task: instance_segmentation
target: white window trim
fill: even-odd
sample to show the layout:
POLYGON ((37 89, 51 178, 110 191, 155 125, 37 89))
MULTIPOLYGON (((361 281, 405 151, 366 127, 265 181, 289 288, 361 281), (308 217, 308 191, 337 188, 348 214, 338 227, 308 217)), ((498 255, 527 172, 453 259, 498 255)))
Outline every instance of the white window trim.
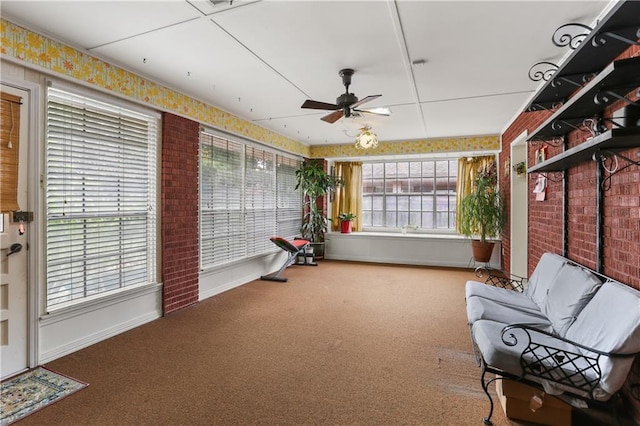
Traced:
MULTIPOLYGON (((102 306, 107 306, 121 302, 137 296, 155 291, 163 284, 159 282, 161 263, 161 238, 155 238, 155 282, 138 284, 107 292, 74 301, 61 303, 53 306, 47 306, 48 291, 46 267, 43 274, 44 278, 42 285, 42 310, 43 314, 40 318, 46 322, 46 318, 66 318, 71 312, 71 316, 80 315, 102 306)), ((159 235, 161 224, 160 204, 161 178, 161 152, 162 114, 156 110, 148 108, 137 103, 129 101, 94 90, 81 85, 59 80, 47 79, 46 86, 68 92, 80 96, 145 115, 156 121, 155 160, 155 178, 153 183, 155 204, 152 208, 155 214, 156 235, 159 235)), ((46 213, 47 209, 46 196, 47 190, 46 186, 42 186, 42 212, 45 219, 42 224, 45 237, 42 248, 46 250, 46 213)), ((45 142, 42 149, 46 150, 47 116, 46 112, 48 101, 46 89, 43 103, 45 111, 44 118, 44 128, 45 142)), ((42 175, 46 181, 46 151, 43 155, 44 160, 45 174, 42 175)), ((46 253, 42 263, 46 265, 46 253)))

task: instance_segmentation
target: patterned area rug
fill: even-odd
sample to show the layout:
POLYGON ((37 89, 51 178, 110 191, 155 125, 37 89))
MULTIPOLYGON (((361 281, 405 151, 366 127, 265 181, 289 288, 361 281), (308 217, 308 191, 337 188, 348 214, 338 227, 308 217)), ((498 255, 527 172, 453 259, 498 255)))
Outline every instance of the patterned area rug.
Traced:
POLYGON ((86 384, 54 372, 43 367, 39 367, 19 375, 0 384, 0 425, 4 426, 12 423, 87 386, 86 384))

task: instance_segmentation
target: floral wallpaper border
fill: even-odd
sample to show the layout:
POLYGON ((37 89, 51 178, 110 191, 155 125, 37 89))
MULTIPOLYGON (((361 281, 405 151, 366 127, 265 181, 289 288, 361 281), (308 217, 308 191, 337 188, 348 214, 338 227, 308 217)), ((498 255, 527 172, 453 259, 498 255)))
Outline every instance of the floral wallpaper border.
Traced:
POLYGON ((26 29, 0 18, 0 54, 5 55, 36 66, 107 90, 189 118, 209 125, 238 134, 305 157, 318 158, 412 154, 500 149, 500 136, 488 136, 432 139, 405 141, 381 142, 377 148, 369 151, 361 151, 350 145, 319 145, 310 147, 235 116, 229 113, 180 93, 58 42, 26 29))
POLYGON ((500 139, 500 135, 489 135, 487 136, 425 139, 405 141, 384 142, 380 142, 377 148, 368 150, 357 150, 353 144, 343 145, 319 145, 310 147, 310 158, 331 158, 340 157, 398 155, 456 152, 499 150, 501 145, 500 139))

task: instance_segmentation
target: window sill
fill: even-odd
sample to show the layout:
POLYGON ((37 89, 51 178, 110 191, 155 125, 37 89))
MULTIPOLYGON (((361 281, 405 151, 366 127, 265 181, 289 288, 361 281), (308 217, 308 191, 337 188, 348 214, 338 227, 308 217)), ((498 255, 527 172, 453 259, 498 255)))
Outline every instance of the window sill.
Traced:
POLYGON ((388 238, 408 238, 431 239, 436 240, 440 239, 445 240, 464 240, 469 238, 460 234, 439 233, 433 233, 409 231, 405 234, 397 232, 378 232, 365 231, 361 232, 353 232, 349 233, 331 232, 325 235, 330 238, 381 238, 379 237, 388 238))
POLYGON ((160 291, 162 287, 162 283, 149 284, 142 285, 115 293, 70 305, 58 308, 46 313, 40 317, 40 321, 41 325, 47 325, 62 321, 94 311, 97 309, 113 305, 134 298, 160 291))

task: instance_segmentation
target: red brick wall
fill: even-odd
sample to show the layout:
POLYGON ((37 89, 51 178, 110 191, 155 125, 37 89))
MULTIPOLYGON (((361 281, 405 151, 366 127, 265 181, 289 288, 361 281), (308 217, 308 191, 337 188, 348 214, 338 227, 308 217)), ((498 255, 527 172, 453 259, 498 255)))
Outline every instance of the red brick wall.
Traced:
MULTIPOLYGON (((631 166, 612 177, 610 189, 604 192, 603 273, 640 290, 640 166, 631 166)), ((596 236, 596 162, 586 162, 567 170, 568 240, 568 258, 595 270, 597 257, 596 236)), ((541 255, 547 251, 562 254, 563 246, 562 183, 559 175, 549 174, 546 201, 536 201, 533 192, 536 176, 529 174, 528 249, 529 263, 527 273, 531 274, 541 255)), ((543 112, 522 113, 503 134, 500 163, 504 164, 509 159, 510 145, 525 129, 532 133, 551 113, 543 112)), ((504 257, 503 268, 508 271, 509 265, 510 231, 508 227, 503 234, 504 257)), ((572 147, 583 142, 590 135, 579 131, 569 133, 568 146, 572 147)), ((535 164, 535 151, 539 146, 529 142, 528 149, 528 164, 535 164)), ((621 101, 607 108, 604 115, 609 118, 613 112, 626 105, 621 101)), ((619 59, 640 55, 640 47, 631 47, 619 59)), ((509 199, 509 178, 501 174, 501 185, 509 199)), ((547 145, 547 159, 560 152, 563 148, 547 145)), ((636 149, 622 153, 637 161, 636 149)), ((633 100, 637 93, 635 89, 629 96, 633 100)), ((620 160, 620 167, 627 164, 620 160)))
POLYGON ((161 229, 162 249, 163 306, 165 315, 194 304, 198 302, 199 282, 198 177, 199 123, 164 112, 162 123, 162 148, 161 197, 162 221, 161 229))

